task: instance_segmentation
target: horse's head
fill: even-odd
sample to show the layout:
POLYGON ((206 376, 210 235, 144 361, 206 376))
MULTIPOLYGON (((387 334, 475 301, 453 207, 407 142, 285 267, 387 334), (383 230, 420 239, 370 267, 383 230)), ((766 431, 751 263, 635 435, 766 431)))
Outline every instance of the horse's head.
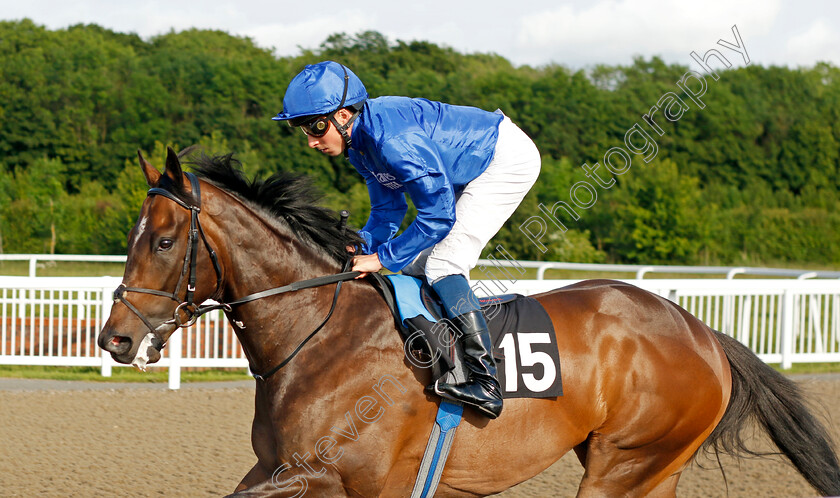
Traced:
POLYGON ((201 197, 199 182, 194 176, 183 173, 178 155, 169 148, 164 173, 160 172, 138 153, 140 164, 150 189, 141 209, 140 217, 128 236, 127 261, 122 283, 114 293, 114 304, 110 316, 98 337, 99 346, 110 353, 116 362, 130 363, 143 369, 147 363, 157 362, 161 356, 160 351, 177 327, 189 324, 196 306, 220 289, 221 270, 200 221, 201 197))

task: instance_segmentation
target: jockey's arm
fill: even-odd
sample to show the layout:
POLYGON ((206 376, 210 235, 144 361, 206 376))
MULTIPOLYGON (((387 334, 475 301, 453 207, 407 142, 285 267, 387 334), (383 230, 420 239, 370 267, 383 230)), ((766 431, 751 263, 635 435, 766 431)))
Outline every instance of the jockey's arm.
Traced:
POLYGON ((418 212, 417 217, 402 234, 381 244, 376 250, 382 265, 391 271, 398 272, 413 260, 420 252, 442 240, 450 231, 455 221, 455 200, 453 187, 446 175, 440 158, 434 146, 426 136, 411 135, 409 140, 390 140, 381 151, 399 181, 405 188, 418 212))

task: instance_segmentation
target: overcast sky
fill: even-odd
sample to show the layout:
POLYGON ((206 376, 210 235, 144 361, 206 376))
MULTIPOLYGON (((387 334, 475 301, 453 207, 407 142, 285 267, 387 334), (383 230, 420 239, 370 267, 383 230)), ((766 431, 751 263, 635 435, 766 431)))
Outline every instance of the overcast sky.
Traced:
MULTIPOLYGON (((423 0, 416 2, 359 0, 337 1, 161 0, 128 1, 118 0, 0 0, 0 19, 9 20, 28 18, 53 30, 80 23, 93 23, 121 32, 134 32, 145 38, 173 30, 178 31, 192 27, 223 30, 233 34, 251 37, 260 47, 273 48, 278 56, 297 55, 300 47, 315 48, 330 34, 342 31, 351 34, 373 29, 382 33, 390 40, 426 40, 464 52, 494 52, 517 64, 541 65, 553 62, 576 68, 599 64, 630 64, 633 57, 659 55, 669 62, 691 65, 690 51, 703 54, 721 39, 734 42, 731 26, 737 25, 752 64, 800 66, 826 61, 840 67, 840 2, 833 0, 506 0, 423 0)), ((745 62, 730 58, 741 67, 745 62)))

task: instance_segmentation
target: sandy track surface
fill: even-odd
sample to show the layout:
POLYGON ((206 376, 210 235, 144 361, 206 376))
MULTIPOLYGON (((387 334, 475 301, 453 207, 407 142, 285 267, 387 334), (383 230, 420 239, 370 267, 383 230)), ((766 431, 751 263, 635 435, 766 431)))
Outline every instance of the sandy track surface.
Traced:
MULTIPOLYGON (((163 386, 98 384, 0 380, 0 496, 122 496, 219 496, 230 492, 256 461, 250 446, 250 426, 253 413, 253 389, 246 384, 188 384, 180 391, 168 391, 163 386)), ((816 494, 792 467, 777 457, 740 462, 723 459, 731 497, 804 497, 816 494)), ((535 478, 499 495, 506 498, 560 496, 574 496, 583 470, 572 453, 535 478)), ((798 378, 811 399, 822 404, 825 417, 835 416, 829 423, 836 440, 840 439, 840 378, 829 377, 798 378)), ((727 496, 723 478, 713 461, 705 460, 708 471, 694 465, 683 474, 677 496, 690 497, 727 496)))

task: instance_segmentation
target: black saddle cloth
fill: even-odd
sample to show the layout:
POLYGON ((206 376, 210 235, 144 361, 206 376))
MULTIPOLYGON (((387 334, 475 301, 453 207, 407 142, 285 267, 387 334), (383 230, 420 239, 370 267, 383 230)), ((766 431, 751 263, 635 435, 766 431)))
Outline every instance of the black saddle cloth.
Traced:
MULTIPOLYGON (((562 396, 562 384, 557 339, 552 321, 542 305, 533 298, 516 294, 479 299, 493 343, 498 375, 504 398, 529 397, 541 398, 562 396)), ((433 322, 422 316, 407 319, 404 326, 397 309, 393 289, 388 278, 376 275, 375 279, 394 315, 396 324, 405 342, 406 357, 413 365, 423 368, 432 368, 433 378, 446 382, 458 383, 466 381, 467 373, 463 364, 463 352, 460 343, 455 338, 455 327, 447 320, 441 320, 444 316, 442 304, 428 284, 421 287, 421 298, 426 308, 437 321, 433 322)))

